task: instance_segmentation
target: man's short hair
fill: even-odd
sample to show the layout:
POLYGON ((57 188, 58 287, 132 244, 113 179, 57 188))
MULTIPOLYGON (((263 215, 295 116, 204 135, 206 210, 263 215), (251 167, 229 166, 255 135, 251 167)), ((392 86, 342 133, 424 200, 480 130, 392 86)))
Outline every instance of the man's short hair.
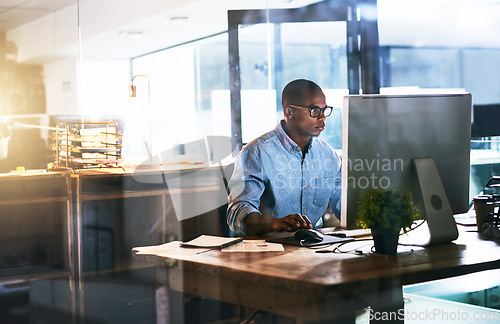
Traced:
POLYGON ((311 92, 316 91, 322 91, 319 85, 312 81, 304 79, 297 79, 288 83, 284 88, 282 92, 282 107, 285 108, 289 104, 300 104, 305 97, 311 92))

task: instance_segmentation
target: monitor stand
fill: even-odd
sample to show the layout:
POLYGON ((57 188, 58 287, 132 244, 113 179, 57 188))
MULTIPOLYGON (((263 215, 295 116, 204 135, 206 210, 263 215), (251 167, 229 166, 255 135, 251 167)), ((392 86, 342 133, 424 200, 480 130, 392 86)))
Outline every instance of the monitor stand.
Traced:
POLYGON ((448 243, 458 238, 458 231, 449 202, 436 166, 433 158, 414 158, 413 162, 416 168, 425 210, 427 216, 427 220, 430 237, 427 243, 423 244, 425 246, 448 243))

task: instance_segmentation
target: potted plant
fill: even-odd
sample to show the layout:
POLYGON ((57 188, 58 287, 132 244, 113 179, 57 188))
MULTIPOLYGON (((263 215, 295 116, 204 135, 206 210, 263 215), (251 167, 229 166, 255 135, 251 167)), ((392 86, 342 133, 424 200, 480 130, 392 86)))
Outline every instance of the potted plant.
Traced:
POLYGON ((413 197, 411 192, 405 189, 396 188, 391 190, 377 189, 369 189, 361 192, 358 199, 358 212, 357 225, 362 227, 371 229, 375 247, 375 252, 383 254, 396 254, 399 235, 402 229, 405 234, 410 228, 414 221, 419 215, 418 211, 413 202, 413 197))

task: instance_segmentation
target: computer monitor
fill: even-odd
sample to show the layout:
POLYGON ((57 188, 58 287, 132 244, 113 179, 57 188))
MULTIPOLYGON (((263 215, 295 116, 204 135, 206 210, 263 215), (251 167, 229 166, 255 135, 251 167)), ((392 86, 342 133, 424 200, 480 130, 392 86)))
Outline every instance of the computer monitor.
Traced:
POLYGON ((465 212, 469 206, 470 150, 471 126, 471 95, 467 93, 459 94, 427 95, 353 95, 344 97, 342 139, 342 177, 341 226, 348 229, 356 228, 358 194, 363 190, 371 188, 387 189, 397 187, 410 189, 414 195, 415 203, 423 218, 427 219, 430 231, 441 231, 440 227, 450 231, 446 238, 439 239, 435 238, 435 242, 453 240, 457 234, 453 214, 465 212))
POLYGON ((474 105, 472 110, 473 120, 471 134, 472 138, 483 137, 487 137, 500 136, 500 127, 498 127, 498 120, 500 120, 500 104, 491 104, 487 105, 474 105))

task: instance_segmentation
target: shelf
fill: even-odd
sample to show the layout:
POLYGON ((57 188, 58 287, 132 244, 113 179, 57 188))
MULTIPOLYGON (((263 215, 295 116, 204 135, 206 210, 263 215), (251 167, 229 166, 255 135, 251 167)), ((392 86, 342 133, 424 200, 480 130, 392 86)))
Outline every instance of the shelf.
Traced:
POLYGON ((0 206, 16 205, 25 204, 47 203, 54 202, 68 202, 69 198, 64 196, 62 197, 38 198, 26 199, 8 200, 4 201, 0 201, 0 206))
POLYGON ((82 201, 101 200, 114 199, 129 198, 148 197, 165 195, 184 194, 188 193, 207 192, 218 190, 220 190, 220 186, 207 186, 207 187, 176 189, 149 190, 141 191, 130 191, 118 193, 104 194, 82 194, 82 201))
POLYGON ((22 267, 14 267, 10 268, 0 269, 0 285, 14 285, 19 284, 30 281, 64 277, 69 277, 71 272, 60 269, 56 267, 40 266, 24 266, 22 267))
POLYGON ((109 269, 100 270, 86 271, 84 272, 84 276, 100 275, 108 274, 112 274, 116 272, 144 269, 150 268, 154 268, 156 266, 155 265, 149 262, 144 261, 138 262, 139 261, 135 261, 133 262, 118 262, 113 268, 109 269))
POLYGON ((29 204, 57 202, 64 202, 69 201, 69 178, 67 173, 46 172, 38 171, 32 172, 13 172, 0 175, 0 206, 7 206, 29 204))

